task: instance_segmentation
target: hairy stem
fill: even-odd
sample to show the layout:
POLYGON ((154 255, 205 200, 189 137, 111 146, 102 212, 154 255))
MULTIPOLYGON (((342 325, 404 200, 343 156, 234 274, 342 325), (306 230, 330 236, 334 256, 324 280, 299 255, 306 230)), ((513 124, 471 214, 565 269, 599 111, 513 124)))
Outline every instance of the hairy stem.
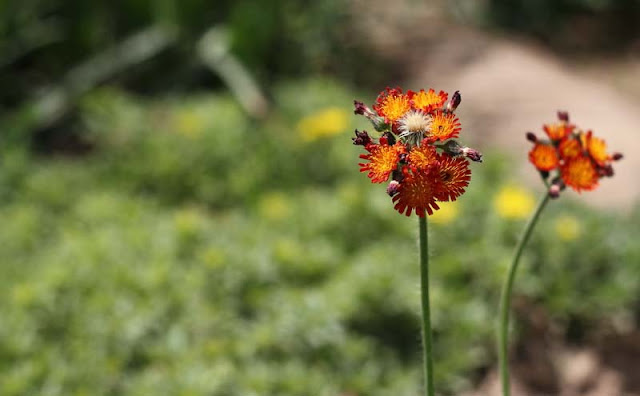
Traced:
POLYGON ((517 245, 508 273, 505 283, 503 285, 500 302, 500 318, 498 336, 498 348, 500 373, 503 396, 510 396, 510 379, 508 363, 508 338, 509 318, 510 304, 514 280, 518 265, 522 252, 541 213, 549 200, 549 194, 545 192, 544 196, 540 201, 532 216, 529 220, 525 227, 517 245))
POLYGON ((428 257, 428 246, 427 223, 426 217, 419 217, 420 253, 421 287, 422 323, 423 355, 424 363, 425 395, 430 396, 434 396, 433 373, 432 344, 432 334, 430 316, 429 286, 428 257))

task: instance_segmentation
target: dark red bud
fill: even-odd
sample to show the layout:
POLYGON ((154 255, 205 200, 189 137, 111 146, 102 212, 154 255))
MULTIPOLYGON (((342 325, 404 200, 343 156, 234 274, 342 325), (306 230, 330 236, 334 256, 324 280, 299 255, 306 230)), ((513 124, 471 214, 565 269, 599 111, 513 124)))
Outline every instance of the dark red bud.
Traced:
POLYGON ((568 112, 564 111, 558 111, 557 116, 558 114, 558 118, 560 121, 569 122, 569 117, 568 112))
POLYGON ((363 131, 359 132, 356 128, 355 133, 356 138, 352 138, 352 140, 354 145, 360 145, 365 146, 371 143, 371 139, 366 131, 363 131))
POLYGON ((387 194, 392 197, 397 194, 400 186, 400 182, 396 181, 397 180, 392 180, 387 187, 387 194))
POLYGON ((533 143, 536 143, 538 139, 536 135, 532 132, 527 132, 526 135, 527 140, 528 140, 533 143))
POLYGON ((459 92, 460 91, 455 91, 451 98, 447 104, 446 109, 449 113, 455 111, 460 104, 461 102, 461 96, 459 92))
POLYGON ((389 132, 385 132, 380 139, 381 143, 383 138, 384 139, 385 139, 388 145, 393 145, 396 143, 396 139, 394 135, 393 134, 389 132))
POLYGON ((602 167, 598 168, 598 172, 601 177, 611 177, 614 175, 614 171, 612 166, 609 164, 602 167))
POLYGON ((550 198, 555 199, 559 197, 560 195, 561 189, 560 185, 556 184, 552 184, 549 189, 548 192, 550 198))
POLYGON ((618 161, 623 158, 623 154, 618 152, 617 152, 613 154, 612 158, 614 161, 618 161))
POLYGON ((367 111, 367 106, 362 102, 355 100, 354 101, 354 114, 361 115, 365 115, 365 114, 367 111))
POLYGON ((468 158, 472 161, 477 162, 482 162, 482 159, 483 155, 478 150, 471 148, 467 147, 463 147, 462 150, 463 155, 468 158))

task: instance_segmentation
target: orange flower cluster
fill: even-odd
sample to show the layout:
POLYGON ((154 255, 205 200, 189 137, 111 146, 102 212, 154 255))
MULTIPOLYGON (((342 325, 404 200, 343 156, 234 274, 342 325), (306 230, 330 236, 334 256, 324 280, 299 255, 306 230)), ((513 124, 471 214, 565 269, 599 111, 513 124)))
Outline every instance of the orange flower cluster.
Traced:
POLYGON ((529 153, 529 160, 540 172, 546 181, 551 171, 556 171, 556 175, 552 180, 548 193, 554 198, 558 197, 560 192, 568 185, 577 192, 593 190, 597 187, 600 178, 614 176, 611 162, 622 159, 621 153, 608 154, 605 142, 601 139, 594 137, 592 131, 583 132, 570 123, 568 114, 564 112, 558 112, 558 123, 542 126, 549 139, 545 140, 538 139, 532 132, 527 133, 527 139, 535 144, 529 153))
POLYGON ((372 110, 361 102, 355 101, 355 114, 363 115, 371 121, 375 129, 382 134, 376 143, 366 131, 355 131, 354 144, 363 146, 367 153, 359 156, 365 161, 359 164, 361 172, 366 172, 373 183, 383 183, 389 181, 387 192, 392 198, 396 210, 409 216, 414 212, 421 218, 439 208, 437 202, 454 201, 464 192, 470 180, 471 173, 467 159, 482 162, 482 155, 476 150, 462 146, 452 138, 458 138, 461 129, 460 122, 454 113, 462 98, 457 90, 447 102, 448 94, 442 91, 437 93, 432 89, 415 92, 410 90, 405 93, 399 88, 388 88, 378 96, 372 110))

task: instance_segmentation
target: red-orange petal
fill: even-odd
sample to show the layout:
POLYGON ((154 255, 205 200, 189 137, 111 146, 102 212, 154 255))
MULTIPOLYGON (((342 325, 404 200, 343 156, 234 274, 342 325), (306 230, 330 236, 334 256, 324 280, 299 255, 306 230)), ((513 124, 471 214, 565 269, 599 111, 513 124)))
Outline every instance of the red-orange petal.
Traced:
POLYGON ((368 176, 373 183, 382 183, 388 180, 390 173, 397 168, 400 154, 404 153, 405 151, 404 145, 399 142, 392 146, 384 144, 371 144, 366 147, 370 154, 360 154, 360 158, 367 160, 367 163, 359 163, 361 173, 362 172, 368 172, 368 176))
POLYGON ((592 132, 588 131, 586 135, 586 144, 587 150, 591 158, 600 166, 605 166, 607 162, 611 160, 611 156, 607 152, 606 143, 601 139, 593 136, 592 132))
POLYGON ((545 132, 549 137, 552 141, 559 141, 570 135, 575 127, 573 125, 562 122, 552 124, 542 125, 545 132))
POLYGON ((374 110, 382 117, 385 119, 385 122, 390 124, 396 121, 404 115, 405 113, 411 109, 411 104, 408 95, 404 94, 400 88, 387 88, 385 91, 381 92, 376 100, 376 104, 373 105, 374 110))
POLYGON ((596 167, 592 161, 588 156, 582 155, 566 161, 561 168, 561 177, 565 184, 573 188, 575 191, 580 192, 583 190, 592 190, 598 186, 598 173, 596 167))
POLYGON ((559 160, 556 148, 550 145, 540 143, 536 143, 533 148, 529 153, 529 160, 538 170, 543 171, 550 171, 556 168, 559 164, 559 160))
POLYGON ((433 117, 427 137, 432 142, 439 140, 442 141, 452 138, 457 138, 461 129, 460 123, 457 117, 452 113, 447 113, 440 111, 433 113, 433 117))
POLYGON ((407 94, 411 100, 412 107, 417 110, 421 110, 427 113, 442 108, 448 97, 447 93, 443 91, 437 93, 432 89, 425 91, 422 89, 418 92, 409 91, 407 94))
POLYGON ((417 171, 428 172, 433 167, 438 165, 438 155, 435 147, 424 142, 421 146, 416 146, 411 149, 407 157, 407 161, 412 170, 417 171))
POLYGON ((568 159, 577 157, 583 153, 583 149, 581 143, 578 139, 572 137, 568 137, 563 139, 558 146, 558 150, 561 159, 568 159))
POLYGON ((405 172, 405 177, 398 188, 398 193, 393 197, 394 207, 398 212, 407 216, 411 215, 414 210, 419 217, 423 217, 427 214, 432 215, 434 210, 439 209, 435 197, 437 180, 434 179, 433 172, 428 173, 427 172, 405 172))
POLYGON ((465 187, 468 186, 471 176, 471 172, 468 161, 462 157, 454 157, 442 153, 439 157, 439 165, 434 172, 438 177, 437 190, 435 196, 440 201, 454 201, 465 192, 465 187))

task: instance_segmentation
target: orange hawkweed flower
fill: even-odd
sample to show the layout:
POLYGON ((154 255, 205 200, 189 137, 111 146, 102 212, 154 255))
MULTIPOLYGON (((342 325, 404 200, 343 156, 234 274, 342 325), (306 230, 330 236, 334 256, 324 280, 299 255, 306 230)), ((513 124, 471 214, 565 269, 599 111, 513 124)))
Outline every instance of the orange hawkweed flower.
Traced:
POLYGON ((435 147, 427 144, 422 145, 414 148, 408 153, 407 160, 412 170, 416 171, 420 170, 424 171, 428 171, 432 168, 439 165, 439 158, 435 147))
POLYGON ((361 172, 365 172, 374 184, 389 181, 386 190, 398 212, 409 216, 414 213, 421 217, 433 214, 434 210, 439 209, 438 202, 453 201, 463 194, 470 181, 469 161, 482 162, 482 154, 476 150, 459 144, 456 140, 461 130, 460 122, 454 113, 461 102, 461 96, 457 90, 448 102, 448 94, 443 91, 437 92, 432 89, 415 92, 410 90, 405 93, 399 88, 388 88, 378 95, 373 111, 362 102, 354 101, 354 113, 365 116, 382 135, 377 141, 365 131, 355 131, 355 137, 352 137, 353 144, 363 146, 368 153, 359 155, 364 161, 359 164, 361 172))
POLYGON ((606 152, 606 144, 603 140, 593 136, 592 131, 588 131, 586 134, 586 146, 589 156, 595 161, 597 165, 602 167, 606 165, 607 161, 609 161, 613 158, 606 152))
POLYGON ((583 149, 580 140, 575 138, 569 137, 562 140, 558 146, 558 150, 561 158, 564 159, 568 159, 576 157, 582 153, 583 149))
POLYGON ((426 172, 418 171, 416 172, 405 172, 404 179, 400 184, 397 194, 393 196, 394 207, 398 212, 407 216, 411 215, 413 210, 419 217, 423 217, 427 214, 432 215, 434 210, 439 209, 435 198, 437 181, 434 176, 433 172, 426 172))
POLYGON ((543 171, 550 171, 556 168, 559 164, 559 160, 556 148, 550 145, 540 143, 536 143, 533 148, 529 153, 529 160, 538 170, 543 171))
POLYGON ((361 154, 360 158, 370 161, 367 163, 359 163, 361 172, 368 172, 368 176, 373 183, 382 183, 388 180, 389 176, 393 170, 397 169, 400 155, 405 152, 405 147, 401 142, 397 142, 395 145, 381 144, 368 144, 365 148, 370 154, 361 154))
POLYGON ((434 114, 427 137, 431 141, 443 141, 452 138, 457 138, 461 128, 458 118, 452 113, 447 113, 439 111, 434 114))
POLYGON ((545 125, 544 124, 543 128, 545 132, 549 137, 553 141, 559 141, 567 137, 573 132, 574 126, 566 123, 567 122, 561 122, 553 124, 545 125))
POLYGON ((443 91, 437 93, 432 88, 425 92, 423 88, 418 92, 408 91, 408 95, 410 99, 414 109, 421 110, 426 113, 442 108, 448 97, 448 94, 443 91))
POLYGON ((573 188, 575 191, 580 192, 583 190, 593 190, 598 184, 598 173, 596 167, 588 156, 578 156, 567 161, 561 168, 561 177, 565 184, 573 188))
POLYGON ((439 180, 436 197, 439 201, 454 201, 465 192, 465 187, 468 186, 471 176, 471 171, 469 168, 469 164, 463 157, 452 157, 446 154, 439 155, 439 165, 435 170, 439 180))
POLYGON ((373 107, 376 112, 385 119, 385 122, 392 123, 402 117, 405 113, 411 109, 411 103, 408 95, 402 93, 400 88, 388 88, 378 96, 376 103, 373 107))
POLYGON ((541 141, 531 132, 527 132, 527 139, 535 144, 529 155, 529 159, 540 172, 548 188, 548 193, 551 198, 557 198, 568 185, 577 192, 593 190, 598 186, 600 177, 611 177, 615 174, 611 162, 620 160, 624 156, 620 153, 608 154, 604 140, 594 137, 591 131, 585 132, 570 124, 568 113, 564 112, 558 112, 559 123, 543 126, 544 130, 552 141, 551 143, 541 141), (556 170, 550 184, 546 181, 549 177, 552 170, 556 170))

